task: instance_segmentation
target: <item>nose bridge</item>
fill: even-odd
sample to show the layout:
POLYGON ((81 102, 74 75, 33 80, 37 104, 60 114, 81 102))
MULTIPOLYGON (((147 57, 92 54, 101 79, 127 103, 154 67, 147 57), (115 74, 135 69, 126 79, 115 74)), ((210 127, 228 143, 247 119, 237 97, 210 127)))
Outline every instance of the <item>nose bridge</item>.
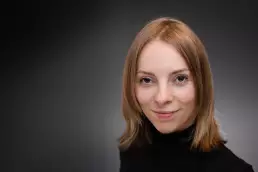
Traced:
POLYGON ((170 89, 173 89, 169 87, 168 83, 163 81, 164 82, 160 82, 158 88, 156 96, 156 101, 160 103, 165 103, 163 102, 171 101, 172 94, 172 90, 170 89))

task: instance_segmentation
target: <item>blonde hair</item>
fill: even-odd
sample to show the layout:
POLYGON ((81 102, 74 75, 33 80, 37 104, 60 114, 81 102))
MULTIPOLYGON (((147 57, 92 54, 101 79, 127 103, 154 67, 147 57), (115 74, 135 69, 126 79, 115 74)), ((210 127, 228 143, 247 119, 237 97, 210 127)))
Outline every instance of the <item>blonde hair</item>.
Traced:
POLYGON ((198 37, 186 24, 179 20, 167 17, 161 17, 148 22, 137 35, 130 48, 126 57, 123 74, 122 93, 122 108, 123 116, 126 122, 126 128, 125 130, 119 139, 119 149, 125 149, 129 148, 131 144, 139 142, 144 139, 148 141, 151 141, 149 132, 140 107, 135 94, 135 79, 138 62, 138 59, 143 48, 151 41, 155 39, 159 39, 175 47, 185 60, 192 74, 195 85, 196 99, 196 121, 195 130, 192 142, 192 147, 199 148, 204 151, 209 151, 213 147, 219 145, 223 140, 219 131, 219 127, 215 119, 214 110, 214 99, 212 75, 206 51, 204 46, 198 37))

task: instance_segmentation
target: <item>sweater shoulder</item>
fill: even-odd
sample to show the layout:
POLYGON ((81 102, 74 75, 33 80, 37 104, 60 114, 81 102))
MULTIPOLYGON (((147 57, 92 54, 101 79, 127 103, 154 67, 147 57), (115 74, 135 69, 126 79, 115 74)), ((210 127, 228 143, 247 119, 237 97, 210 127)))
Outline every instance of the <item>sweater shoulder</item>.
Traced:
POLYGON ((212 168, 216 171, 225 171, 244 172, 254 172, 252 165, 250 164, 242 158, 234 153, 234 152, 225 145, 222 145, 221 147, 216 150, 212 151, 213 152, 208 153, 209 158, 206 159, 208 160, 207 165, 210 167, 208 168, 212 168))
POLYGON ((143 158, 141 157, 145 156, 146 153, 148 148, 146 147, 137 147, 135 146, 133 147, 133 146, 126 149, 119 149, 119 152, 120 160, 130 160, 132 159, 143 158))
POLYGON ((144 171, 149 168, 149 160, 150 156, 147 155, 148 152, 146 147, 130 147, 129 149, 123 150, 119 149, 120 167, 120 172, 131 171, 137 172, 140 171, 144 171))

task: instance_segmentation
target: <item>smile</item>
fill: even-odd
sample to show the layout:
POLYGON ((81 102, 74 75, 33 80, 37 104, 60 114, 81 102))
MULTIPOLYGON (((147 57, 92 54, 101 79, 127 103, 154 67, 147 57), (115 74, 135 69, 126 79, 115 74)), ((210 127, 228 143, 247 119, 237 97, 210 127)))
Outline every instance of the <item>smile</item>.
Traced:
POLYGON ((178 110, 174 111, 153 111, 160 120, 168 120, 173 118, 176 112, 180 111, 178 110))

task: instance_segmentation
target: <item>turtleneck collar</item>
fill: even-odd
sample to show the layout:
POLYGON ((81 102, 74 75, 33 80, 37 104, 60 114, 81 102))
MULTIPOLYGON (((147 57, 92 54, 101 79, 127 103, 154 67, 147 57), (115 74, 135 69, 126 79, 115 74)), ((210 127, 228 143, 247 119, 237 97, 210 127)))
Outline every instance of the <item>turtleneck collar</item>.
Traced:
POLYGON ((194 122, 192 125, 185 129, 181 131, 177 131, 170 133, 166 134, 160 133, 151 123, 150 126, 150 130, 152 137, 152 143, 155 144, 163 144, 161 145, 168 144, 187 144, 187 145, 191 144, 194 134, 195 126, 196 126, 194 122))

